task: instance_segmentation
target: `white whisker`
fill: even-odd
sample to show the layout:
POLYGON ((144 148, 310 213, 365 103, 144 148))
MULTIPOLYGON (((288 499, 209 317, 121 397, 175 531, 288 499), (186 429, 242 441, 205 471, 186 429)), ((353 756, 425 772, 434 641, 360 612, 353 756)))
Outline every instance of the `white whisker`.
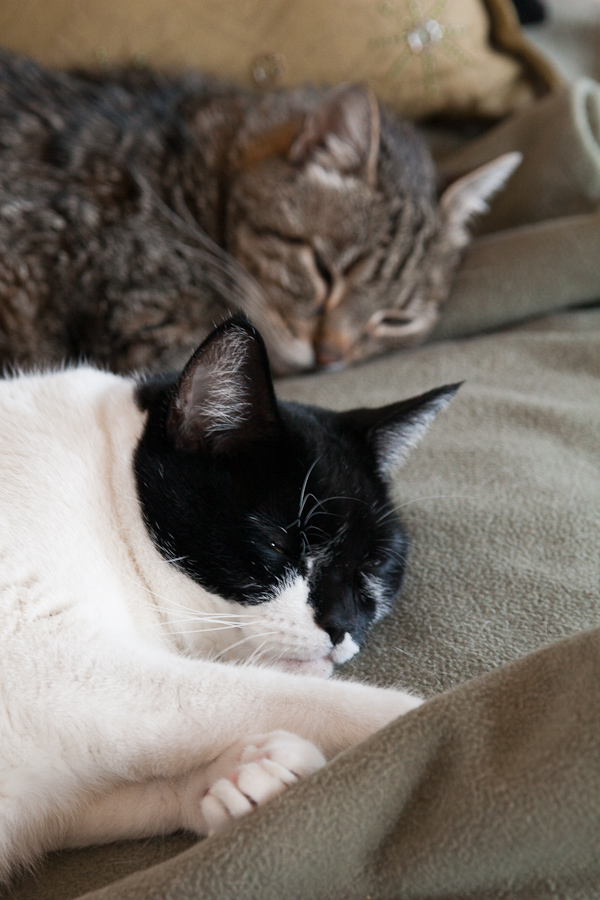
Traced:
POLYGON ((276 631, 270 631, 268 632, 260 633, 256 635, 250 635, 232 644, 223 650, 218 653, 213 659, 217 659, 232 650, 244 643, 250 640, 258 639, 258 638, 270 636, 279 633, 276 631))
POLYGON ((252 665, 258 657, 265 654, 261 654, 262 649, 268 641, 268 639, 265 639, 252 653, 244 662, 248 665, 252 665))
POLYGON ((229 630, 241 627, 232 624, 218 627, 214 627, 203 629, 204 628, 196 629, 188 629, 181 631, 170 631, 169 634, 173 635, 185 635, 199 633, 208 633, 218 631, 229 630))
POLYGON ((309 468, 305 477, 301 488, 299 508, 298 517, 297 521, 300 523, 302 516, 303 511, 306 500, 305 493, 309 478, 312 472, 319 461, 321 457, 318 457, 312 464, 309 468))

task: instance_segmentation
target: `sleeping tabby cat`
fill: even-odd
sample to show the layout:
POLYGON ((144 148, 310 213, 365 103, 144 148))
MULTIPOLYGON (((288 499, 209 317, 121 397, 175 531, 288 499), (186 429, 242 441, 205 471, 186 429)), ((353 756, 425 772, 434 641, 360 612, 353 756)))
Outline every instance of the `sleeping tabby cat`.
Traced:
POLYGON ((387 613, 401 584, 408 541, 386 492, 390 475, 456 391, 456 384, 387 407, 335 413, 275 399, 264 343, 246 319, 237 316, 217 328, 191 358, 181 375, 140 381, 85 367, 0 380, 0 880, 47 849, 190 829, 201 835, 225 826, 420 702, 405 693, 321 677, 356 653, 369 625, 387 613))
POLYGON ((367 88, 351 85, 328 91, 308 89, 260 96, 196 75, 173 77, 133 70, 96 75, 47 73, 23 58, 3 53, 0 64, 0 362, 34 363, 84 357, 121 372, 140 367, 163 369, 181 366, 194 347, 229 310, 244 309, 262 330, 276 373, 345 364, 422 340, 434 324, 468 235, 466 224, 519 163, 519 154, 509 154, 453 184, 436 202, 434 169, 427 147, 416 130, 381 107, 367 88))

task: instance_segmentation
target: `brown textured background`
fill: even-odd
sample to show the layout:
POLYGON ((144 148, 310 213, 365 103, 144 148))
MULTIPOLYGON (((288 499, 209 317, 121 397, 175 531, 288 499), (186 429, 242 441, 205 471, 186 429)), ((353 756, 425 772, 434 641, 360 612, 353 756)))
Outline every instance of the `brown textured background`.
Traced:
POLYGON ((3 44, 50 66, 93 65, 109 62, 140 61, 171 69, 192 66, 256 87, 252 74, 258 59, 276 54, 283 58, 283 70, 277 85, 335 84, 347 80, 367 80, 383 101, 412 118, 438 112, 498 117, 526 105, 558 83, 553 70, 522 36, 509 0, 448 0, 436 4, 431 0, 233 0, 21 0, 0 0, 0 35, 3 44), (446 29, 447 43, 436 47, 432 54, 411 54, 404 35, 431 13, 446 29), (397 75, 391 69, 402 54, 404 62, 397 75))

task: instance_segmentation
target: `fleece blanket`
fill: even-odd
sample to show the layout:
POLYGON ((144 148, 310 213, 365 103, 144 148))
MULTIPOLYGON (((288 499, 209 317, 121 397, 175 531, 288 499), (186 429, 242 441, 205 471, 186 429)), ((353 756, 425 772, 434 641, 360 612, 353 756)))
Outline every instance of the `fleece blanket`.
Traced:
POLYGON ((600 885, 600 691, 600 565, 597 558, 600 529, 600 310, 573 312, 491 336, 434 345, 376 361, 350 371, 288 381, 280 385, 279 395, 339 407, 384 403, 437 385, 464 379, 464 385, 395 480, 394 494, 413 543, 407 581, 393 614, 375 628, 361 654, 338 675, 412 689, 432 699, 428 703, 327 765, 325 769, 226 833, 195 844, 187 835, 57 855, 3 897, 69 900, 94 887, 85 900, 220 900, 414 898, 595 899, 600 885))

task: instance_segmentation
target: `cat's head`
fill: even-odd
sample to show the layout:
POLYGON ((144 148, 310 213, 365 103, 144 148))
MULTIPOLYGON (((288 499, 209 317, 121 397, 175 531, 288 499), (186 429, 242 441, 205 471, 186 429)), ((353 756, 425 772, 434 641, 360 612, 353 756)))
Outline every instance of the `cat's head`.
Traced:
POLYGON ((262 660, 290 670, 329 675, 334 663, 344 662, 357 651, 369 626, 388 612, 401 586, 409 542, 387 493, 391 475, 456 391, 457 385, 441 387, 423 395, 377 409, 358 409, 340 413, 275 399, 264 342, 248 320, 238 315, 217 328, 202 344, 179 377, 145 382, 138 388, 138 402, 149 416, 134 459, 137 486, 146 525, 160 553, 204 589, 198 592, 198 619, 187 603, 190 651, 207 652, 202 625, 208 591, 212 621, 210 642, 222 658, 262 660))
POLYGON ((518 153, 508 154, 455 182, 437 199, 436 174, 427 145, 415 128, 382 109, 369 88, 349 84, 326 93, 272 94, 251 112, 238 138, 230 179, 226 215, 226 248, 260 284, 269 302, 249 310, 266 340, 274 370, 280 374, 309 368, 347 365, 380 353, 420 342, 430 331, 447 296, 462 251, 469 239, 467 224, 473 215, 485 211, 487 199, 504 184, 521 159, 518 153))

